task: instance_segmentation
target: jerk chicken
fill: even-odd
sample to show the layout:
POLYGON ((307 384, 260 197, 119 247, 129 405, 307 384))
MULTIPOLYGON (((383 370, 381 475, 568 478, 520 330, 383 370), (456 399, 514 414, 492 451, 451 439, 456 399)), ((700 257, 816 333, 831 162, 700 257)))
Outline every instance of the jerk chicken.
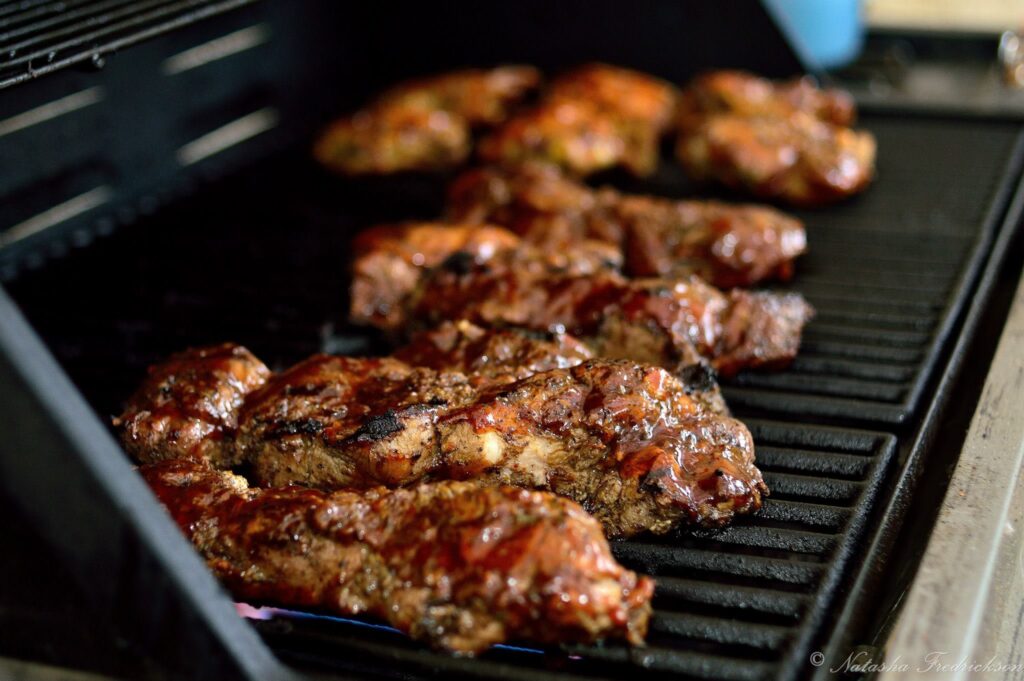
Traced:
POLYGON ((506 487, 483 487, 458 481, 427 484, 411 489, 325 492, 295 487, 267 490, 249 487, 243 478, 194 461, 176 460, 141 467, 141 474, 210 567, 236 597, 325 610, 346 615, 370 614, 438 648, 471 654, 507 640, 590 642, 612 637, 639 644, 646 633, 654 582, 622 568, 613 558, 599 525, 574 502, 550 494, 506 487))
POLYGON ((399 85, 381 95, 372 103, 348 117, 335 121, 321 136, 314 146, 314 156, 328 168, 349 175, 374 175, 410 171, 431 171, 455 167, 470 155, 473 129, 499 124, 508 116, 511 108, 536 88, 540 81, 539 71, 527 66, 506 66, 487 70, 474 69, 454 72, 399 85))
POLYGON ((693 177, 700 179, 713 179, 733 188, 746 190, 760 197, 779 199, 796 205, 814 206, 842 199, 862 191, 873 180, 876 145, 872 134, 850 129, 856 111, 849 96, 837 90, 820 90, 806 79, 778 84, 744 73, 725 71, 705 75, 696 79, 681 98, 677 155, 693 177))
POLYGON ((502 225, 546 251, 559 251, 585 240, 604 241, 625 253, 624 269, 632 276, 683 276, 695 273, 718 287, 746 286, 768 278, 789 279, 793 270, 793 260, 806 250, 806 232, 801 221, 766 206, 725 204, 713 201, 676 201, 655 197, 624 194, 609 188, 595 190, 567 177, 550 164, 529 163, 513 168, 489 167, 466 171, 450 186, 446 217, 458 223, 488 223, 502 225))
POLYGON ((478 155, 485 161, 502 164, 516 164, 531 160, 541 160, 553 163, 576 175, 586 175, 620 166, 639 176, 650 175, 657 165, 659 140, 669 125, 675 111, 677 92, 671 85, 645 74, 602 64, 591 64, 570 72, 557 79, 537 106, 514 117, 481 142, 478 155))

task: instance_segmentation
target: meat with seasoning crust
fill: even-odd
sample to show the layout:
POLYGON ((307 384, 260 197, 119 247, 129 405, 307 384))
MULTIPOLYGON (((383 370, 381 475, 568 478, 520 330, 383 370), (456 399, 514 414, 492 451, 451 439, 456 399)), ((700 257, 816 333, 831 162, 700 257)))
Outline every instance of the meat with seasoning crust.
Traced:
POLYGON ((802 329, 814 311, 798 294, 775 294, 735 289, 724 294, 696 277, 675 279, 627 279, 613 272, 579 275, 554 273, 524 266, 522 253, 502 252, 484 264, 458 268, 438 267, 426 274, 415 294, 408 299, 403 326, 433 327, 445 320, 465 319, 482 326, 514 326, 543 331, 567 332, 580 338, 599 357, 625 358, 670 369, 706 360, 723 375, 731 375, 744 368, 774 368, 785 366, 798 352, 802 329))
POLYGON ((471 654, 508 640, 528 640, 542 643, 591 642, 609 637, 641 645, 647 628, 654 582, 622 568, 612 556, 599 525, 574 502, 550 494, 505 487, 482 487, 461 481, 424 484, 412 489, 324 492, 302 488, 262 489, 249 487, 243 478, 190 461, 172 461, 141 467, 140 473, 212 570, 236 598, 350 615, 370 614, 439 649, 471 654))
POLYGON ((441 479, 473 480, 486 485, 511 485, 554 492, 578 501, 601 521, 610 536, 629 536, 641 531, 664 532, 683 522, 716 526, 758 508, 766 488, 754 463, 751 435, 740 422, 711 410, 666 370, 630 362, 589 360, 572 368, 547 370, 512 383, 499 383, 477 389, 464 374, 409 367, 396 360, 316 356, 279 375, 248 399, 240 414, 238 445, 261 485, 276 486, 296 483, 326 489, 406 486, 441 479))
POLYGON ((799 206, 813 206, 837 201, 864 190, 873 179, 876 144, 871 133, 850 129, 856 114, 853 100, 843 91, 818 89, 808 78, 782 83, 774 83, 742 72, 720 71, 697 77, 681 98, 677 155, 692 176, 704 180, 715 180, 733 188, 747 191, 759 197, 782 200, 799 206))
POLYGON ((188 350, 150 368, 147 378, 128 402, 124 412, 114 419, 126 451, 142 463, 179 458, 206 459, 220 468, 239 462, 232 441, 237 423, 237 411, 247 395, 264 384, 270 374, 266 366, 245 348, 234 344, 226 343, 221 345, 188 350))
MULTIPOLYGON (((574 366, 594 357, 593 351, 579 339, 563 332, 545 332, 519 328, 480 327, 464 319, 454 322, 443 322, 438 327, 415 334, 408 344, 395 351, 391 356, 413 366, 427 367, 440 371, 457 371, 465 374, 477 388, 511 383, 543 371, 574 366)), ((681 381, 685 390, 706 409, 718 414, 729 415, 717 382, 715 370, 703 363, 683 365, 672 370, 673 375, 681 381)))
POLYGON ((366 107, 347 117, 335 121, 324 131, 314 146, 314 156, 326 167, 347 175, 377 175, 408 171, 433 171, 451 168, 463 162, 470 155, 473 128, 501 123, 509 114, 509 110, 539 84, 540 76, 534 68, 523 66, 509 66, 492 69, 457 71, 399 85, 383 94, 366 107))
POLYGON ((607 242, 625 252, 625 270, 632 276, 681 276, 696 273, 718 287, 747 286, 769 278, 787 279, 792 275, 794 259, 806 251, 806 233, 801 221, 767 206, 726 204, 714 201, 678 201, 655 197, 625 194, 606 188, 595 190, 565 176, 554 165, 531 163, 514 168, 488 167, 467 171, 451 183, 445 215, 454 222, 500 224, 542 249, 561 249, 585 239, 607 242))
POLYGON ((519 250, 523 252, 523 261, 546 270, 587 273, 621 266, 621 255, 617 249, 601 242, 584 240, 573 244, 571 248, 544 251, 523 242, 520 238, 503 228, 486 225, 464 225, 437 223, 406 223, 398 225, 383 225, 364 230, 355 238, 350 310, 352 321, 371 324, 386 330, 396 330, 402 324, 402 303, 416 288, 425 272, 444 263, 454 267, 469 267, 482 264, 504 251, 519 250))

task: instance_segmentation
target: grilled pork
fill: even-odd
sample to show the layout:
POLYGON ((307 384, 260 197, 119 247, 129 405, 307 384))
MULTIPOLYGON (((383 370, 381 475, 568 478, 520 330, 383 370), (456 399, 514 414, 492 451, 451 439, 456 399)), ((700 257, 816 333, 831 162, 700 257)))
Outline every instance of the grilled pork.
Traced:
POLYGON ((679 102, 680 125, 685 129, 698 126, 708 117, 721 114, 733 114, 749 118, 759 117, 786 118, 799 111, 822 121, 840 126, 852 126, 856 117, 856 105, 849 93, 838 89, 824 89, 817 87, 810 78, 798 78, 783 82, 775 82, 741 71, 721 70, 707 73, 695 78, 684 91, 679 102))
POLYGON ((145 463, 167 459, 192 458, 207 460, 219 467, 225 467, 239 462, 232 440, 237 423, 237 412, 246 396, 265 383, 270 373, 264 364, 242 346, 227 344, 190 350, 174 355, 164 362, 150 368, 147 378, 128 402, 125 411, 114 421, 126 450, 139 461, 145 463))
POLYGON ((620 166, 639 176, 651 174, 657 166, 659 141, 675 110, 676 91, 670 85, 642 73, 594 63, 566 74, 555 82, 538 105, 529 111, 518 114, 480 143, 479 154, 485 161, 502 164, 516 164, 531 160, 541 160, 553 163, 576 175, 585 175, 620 166))
POLYGON ((737 289, 725 294, 695 277, 679 279, 627 279, 611 271, 585 275, 566 274, 528 265, 522 252, 506 251, 480 265, 436 267, 425 275, 415 293, 408 300, 402 325, 434 326, 445 320, 466 319, 482 326, 514 326, 543 331, 568 332, 582 339, 598 357, 621 358, 671 368, 707 361, 722 374, 731 375, 744 368, 772 368, 786 365, 798 352, 802 328, 814 312, 801 296, 753 292, 737 289))
POLYGON ((277 486, 295 483, 326 489, 405 486, 440 479, 472 480, 490 486, 510 485, 553 492, 576 500, 601 521, 610 536, 629 536, 641 531, 664 532, 681 522, 716 526, 759 508, 765 487, 755 463, 751 435, 740 422, 711 410, 665 370, 623 361, 590 360, 570 368, 545 371, 512 383, 494 384, 477 389, 466 375, 408 366, 396 360, 316 356, 275 377, 248 399, 239 416, 238 445, 262 485, 277 486))
POLYGON ((301 488, 267 489, 250 488, 244 479, 197 462, 179 460, 144 466, 139 471, 212 570, 237 598, 316 608, 347 615, 370 614, 440 649, 472 654, 509 639, 551 643, 619 638, 640 645, 646 632, 654 582, 622 568, 612 556, 598 524, 573 502, 550 494, 505 487, 482 487, 469 483, 445 482, 422 485, 412 489, 324 492, 301 488))
POLYGON ((788 279, 793 272, 793 260, 806 250, 806 234, 801 221, 766 206, 726 204, 712 201, 676 201, 654 197, 623 194, 608 188, 595 190, 565 176, 554 165, 530 163, 514 168, 493 167, 470 170, 458 177, 450 187, 446 216, 457 223, 488 223, 501 225, 521 236, 525 241, 546 250, 562 250, 584 240, 604 241, 624 251, 626 272, 633 276, 683 276, 695 273, 718 287, 747 286, 769 278, 788 279))
MULTIPOLYGON (((408 344, 394 352, 392 356, 413 366, 426 367, 440 371, 456 371, 466 374, 475 387, 487 387, 511 383, 544 371, 572 367, 594 357, 592 349, 578 339, 563 332, 542 332, 519 328, 480 327, 465 320, 443 322, 438 327, 415 334, 408 344)), ((729 414, 717 383, 715 371, 705 363, 680 366, 671 372, 681 381, 685 390, 707 410, 724 415, 729 414)))
POLYGON ((477 127, 497 124, 507 117, 511 108, 537 86, 541 77, 534 68, 522 66, 510 66, 486 70, 467 70, 450 73, 400 85, 386 92, 365 108, 348 117, 338 120, 328 127, 315 144, 314 155, 327 168, 349 175, 385 174, 406 171, 434 171, 453 167, 466 160, 471 150, 472 130, 477 127))
POLYGON ((520 238, 503 228, 486 225, 452 225, 440 223, 407 223, 374 227, 360 233, 354 241, 353 281, 351 288, 350 313, 354 321, 370 324, 389 331, 398 330, 404 322, 403 303, 415 290, 425 272, 442 264, 456 268, 472 267, 485 263, 500 253, 513 250, 522 252, 524 266, 577 273, 589 273, 606 269, 617 269, 621 263, 621 254, 613 247, 598 241, 584 240, 574 244, 571 249, 543 250, 524 243, 520 238))
POLYGON ((842 199, 865 189, 874 176, 875 140, 871 134, 849 128, 855 117, 855 106, 848 94, 835 90, 819 90, 808 78, 777 84, 741 72, 723 71, 705 75, 696 79, 683 95, 680 110, 677 155, 692 175, 699 179, 713 179, 734 188, 748 191, 757 196, 783 200, 796 205, 818 205, 842 199))

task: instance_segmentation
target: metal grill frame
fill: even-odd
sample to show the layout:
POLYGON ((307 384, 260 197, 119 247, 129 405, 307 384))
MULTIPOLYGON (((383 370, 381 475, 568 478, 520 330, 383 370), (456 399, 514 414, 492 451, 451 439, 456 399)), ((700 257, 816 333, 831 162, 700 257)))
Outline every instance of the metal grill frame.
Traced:
MULTIPOLYGON (((100 612, 131 632, 167 666, 193 678, 287 678, 291 676, 246 625, 238 620, 230 603, 127 465, 120 451, 40 339, 0 289, 0 315, 13 321, 0 329, 0 429, 13 435, 3 444, 5 456, 0 456, 1 482, 87 583, 102 585, 96 595, 100 612), (59 510, 38 504, 48 498, 74 499, 93 514, 65 525, 59 510), (113 567, 121 580, 114 585, 108 576, 113 567), (7 456, 6 452, 31 452, 33 457, 7 456), (166 616, 153 617, 154 608, 166 616)), ((862 540, 869 540, 869 554, 850 561, 848 574, 830 574, 796 642, 777 668, 779 677, 794 678, 804 672, 803 658, 810 645, 842 646, 867 606, 857 595, 871 593, 875 568, 884 562, 948 400, 980 313, 991 293, 992 278, 1005 256, 1010 232, 1019 220, 1023 190, 1017 186, 1012 207, 1004 213, 1019 167, 1005 173, 1005 185, 991 208, 989 220, 973 250, 956 298, 943 316, 943 342, 935 344, 928 375, 919 379, 915 400, 933 388, 937 395, 922 418, 893 417, 883 423, 897 424, 903 446, 895 450, 890 435, 880 435, 879 461, 900 467, 886 476, 885 465, 875 465, 871 487, 887 503, 855 517, 862 540), (829 597, 841 586, 855 595, 844 599, 830 641, 817 640, 819 623, 829 614, 829 597)), ((388 644, 378 649, 382 660, 428 666, 434 673, 474 675, 485 673, 501 678, 554 678, 555 674, 542 669, 511 667, 508 660, 472 661, 438 657, 426 650, 388 644)), ((256 625, 284 658, 315 665, 322 660, 301 645, 304 634, 293 625, 272 623, 256 625)), ((690 675, 711 675, 719 662, 737 678, 768 672, 765 665, 744 664, 698 655, 679 655, 675 671, 690 675)), ((659 664, 657 649, 646 651, 603 648, 608 664, 627 664, 631 670, 659 664)), ((139 224, 139 217, 160 204, 146 203, 152 194, 130 196, 132 215, 118 219, 123 227, 139 224)), ((373 647, 366 636, 353 639, 356 650, 373 647)), ((851 421, 838 413, 818 413, 822 420, 851 421)), ((844 540, 843 552, 858 543, 844 540)), ((326 640, 338 645, 336 632, 326 640)), ((1010 158, 1020 161, 1020 148, 1010 158)), ((324 634, 312 631, 313 642, 324 634)))

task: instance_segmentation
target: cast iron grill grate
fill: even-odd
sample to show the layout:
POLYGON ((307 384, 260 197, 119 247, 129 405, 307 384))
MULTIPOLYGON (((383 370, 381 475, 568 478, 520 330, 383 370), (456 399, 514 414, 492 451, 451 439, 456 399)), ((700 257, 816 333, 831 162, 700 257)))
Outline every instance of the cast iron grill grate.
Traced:
MULTIPOLYGON (((806 670, 808 653, 830 636, 825 616, 843 602, 838 587, 850 578, 874 528, 866 526, 900 444, 890 432, 930 399, 923 391, 943 354, 1001 217, 1022 156, 1017 125, 972 121, 912 120, 874 114, 863 122, 879 136, 879 184, 858 200, 806 216, 811 254, 800 262, 793 288, 804 292, 819 309, 799 358, 786 373, 741 375, 726 388, 731 406, 752 428, 758 444, 758 461, 773 492, 763 511, 720 532, 692 532, 615 544, 616 555, 627 565, 658 576, 655 615, 647 648, 577 647, 543 651, 505 646, 473 661, 429 652, 387 628, 306 613, 252 621, 271 646, 288 663, 372 678, 623 678, 633 676, 739 679, 794 678, 806 670)), ((417 193, 414 210, 390 202, 418 184, 389 184, 386 191, 345 184, 310 167, 304 150, 268 160, 185 199, 174 201, 106 238, 12 280, 9 290, 101 417, 115 413, 149 364, 182 347, 232 339, 247 345, 277 369, 317 350, 385 352, 382 341, 339 322, 346 286, 344 255, 353 230, 383 219, 432 216, 439 208, 430 191, 417 193)), ((691 189, 667 169, 664 175, 641 186, 666 195, 691 189)))
POLYGON ((257 1, 249 0, 16 0, 0 4, 0 89, 35 77, 80 63, 89 63, 96 67, 102 66, 104 55, 200 20, 257 1))

